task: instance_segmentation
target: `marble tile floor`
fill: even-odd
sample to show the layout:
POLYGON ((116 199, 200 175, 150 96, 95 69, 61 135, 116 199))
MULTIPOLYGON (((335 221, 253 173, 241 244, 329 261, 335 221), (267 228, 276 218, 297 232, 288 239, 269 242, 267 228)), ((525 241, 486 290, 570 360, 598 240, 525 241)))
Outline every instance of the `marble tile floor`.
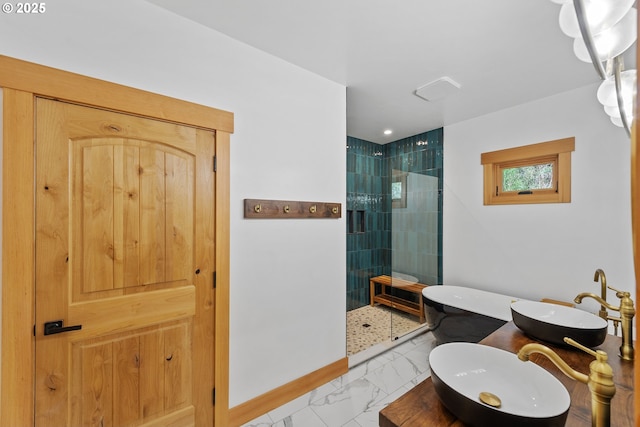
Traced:
POLYGON ((416 336, 367 361, 352 367, 349 372, 338 378, 244 425, 246 427, 377 427, 379 411, 431 375, 428 360, 428 354, 435 346, 435 339, 430 331, 416 336))

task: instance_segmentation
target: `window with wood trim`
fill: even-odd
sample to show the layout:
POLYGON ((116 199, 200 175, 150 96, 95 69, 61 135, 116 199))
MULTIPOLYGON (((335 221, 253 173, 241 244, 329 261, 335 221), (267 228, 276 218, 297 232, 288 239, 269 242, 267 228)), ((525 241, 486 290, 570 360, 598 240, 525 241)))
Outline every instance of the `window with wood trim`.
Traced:
POLYGON ((571 199, 571 152, 575 150, 575 137, 484 153, 480 154, 484 172, 484 205, 509 204, 546 203, 569 203, 571 199))

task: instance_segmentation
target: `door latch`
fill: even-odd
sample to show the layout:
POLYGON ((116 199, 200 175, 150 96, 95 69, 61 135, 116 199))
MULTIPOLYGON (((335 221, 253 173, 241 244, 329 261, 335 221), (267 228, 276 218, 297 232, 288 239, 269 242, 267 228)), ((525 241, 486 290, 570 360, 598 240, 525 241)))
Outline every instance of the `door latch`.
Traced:
POLYGON ((63 320, 47 322, 44 325, 44 336, 49 335, 61 333, 65 332, 78 330, 82 329, 82 325, 76 325, 65 327, 63 325, 63 320))

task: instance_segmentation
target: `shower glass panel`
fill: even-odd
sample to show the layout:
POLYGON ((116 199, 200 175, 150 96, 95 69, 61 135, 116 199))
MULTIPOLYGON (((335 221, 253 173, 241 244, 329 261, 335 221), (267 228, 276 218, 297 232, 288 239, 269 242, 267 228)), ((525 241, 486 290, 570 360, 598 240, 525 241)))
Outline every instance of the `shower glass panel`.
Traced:
POLYGON ((348 357, 383 342, 389 343, 424 324, 420 315, 421 285, 440 284, 442 267, 441 247, 442 229, 442 128, 384 145, 380 145, 351 137, 347 137, 347 202, 346 206, 347 264, 347 353, 348 357))
POLYGON ((424 286, 433 285, 441 283, 441 245, 442 229, 441 225, 442 201, 442 145, 441 132, 431 132, 399 141, 389 148, 388 162, 389 198, 388 204, 390 213, 390 260, 395 310, 391 314, 391 339, 396 339, 419 328, 425 322, 422 305, 421 292, 424 286))
POLYGON ((401 203, 396 203, 392 192, 391 261, 395 303, 396 309, 391 317, 392 335, 394 339, 414 330, 425 321, 422 308, 421 293, 423 285, 438 284, 438 205, 439 193, 438 188, 439 178, 418 173, 394 171, 395 179, 402 177, 403 194, 401 203))

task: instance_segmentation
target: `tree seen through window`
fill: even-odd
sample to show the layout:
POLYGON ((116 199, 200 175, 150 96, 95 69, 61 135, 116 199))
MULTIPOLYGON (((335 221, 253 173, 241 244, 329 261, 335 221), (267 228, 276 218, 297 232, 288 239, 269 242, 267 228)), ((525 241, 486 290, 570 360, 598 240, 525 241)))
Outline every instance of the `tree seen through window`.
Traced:
POLYGON ((541 164, 510 168, 503 169, 503 191, 522 191, 540 189, 549 189, 553 188, 553 163, 541 164))

